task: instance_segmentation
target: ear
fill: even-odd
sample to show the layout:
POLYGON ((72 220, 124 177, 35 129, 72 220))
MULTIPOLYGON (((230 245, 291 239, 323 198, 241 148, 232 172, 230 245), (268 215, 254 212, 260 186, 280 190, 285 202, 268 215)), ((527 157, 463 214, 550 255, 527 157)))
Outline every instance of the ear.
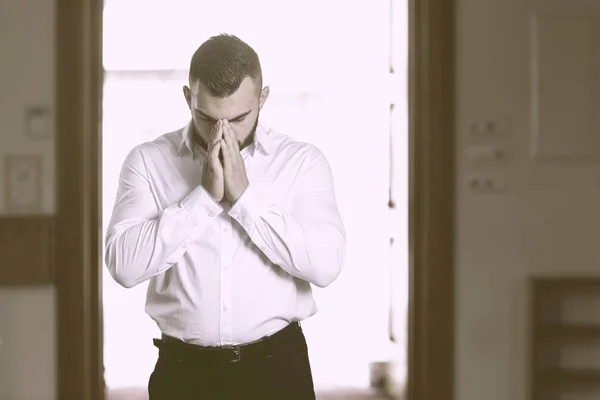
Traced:
POLYGON ((270 91, 269 87, 267 86, 265 86, 262 90, 260 94, 259 101, 259 107, 261 110, 266 101, 269 95, 270 91))
POLYGON ((191 91, 189 87, 185 86, 184 85, 183 90, 184 96, 188 105, 191 111, 192 106, 191 105, 191 91))

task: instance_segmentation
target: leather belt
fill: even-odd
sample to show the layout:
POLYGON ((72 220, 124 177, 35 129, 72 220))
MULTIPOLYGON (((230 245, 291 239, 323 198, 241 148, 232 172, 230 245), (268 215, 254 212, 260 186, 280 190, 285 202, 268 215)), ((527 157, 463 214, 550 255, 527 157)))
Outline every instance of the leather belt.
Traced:
POLYGON ((271 357, 273 349, 286 343, 302 330, 298 322, 293 322, 283 329, 271 335, 247 344, 231 346, 226 346, 208 347, 191 344, 186 343, 178 339, 165 335, 160 339, 153 339, 154 344, 159 350, 159 355, 175 358, 183 362, 203 364, 223 364, 239 362, 248 358, 267 358, 271 357))

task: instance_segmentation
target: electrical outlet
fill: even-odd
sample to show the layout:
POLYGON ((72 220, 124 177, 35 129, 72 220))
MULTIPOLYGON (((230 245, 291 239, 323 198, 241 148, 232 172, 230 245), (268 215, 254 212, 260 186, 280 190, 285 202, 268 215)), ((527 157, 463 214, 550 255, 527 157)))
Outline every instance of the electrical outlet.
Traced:
POLYGON ((495 173, 479 173, 470 175, 467 179, 467 184, 468 188, 471 192, 490 193, 498 192, 502 192, 506 190, 506 178, 503 174, 495 173))
POLYGON ((5 189, 5 212, 9 214, 37 214, 42 212, 42 185, 43 163, 43 156, 39 154, 11 154, 4 156, 4 165, 5 177, 4 181, 5 189))

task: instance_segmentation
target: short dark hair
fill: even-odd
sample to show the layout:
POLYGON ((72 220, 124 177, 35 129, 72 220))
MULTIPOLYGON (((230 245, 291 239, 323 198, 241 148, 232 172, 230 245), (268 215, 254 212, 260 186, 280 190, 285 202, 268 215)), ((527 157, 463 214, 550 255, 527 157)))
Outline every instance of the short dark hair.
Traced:
POLYGON ((238 90, 241 83, 246 77, 252 77, 260 90, 262 86, 262 72, 259 58, 254 49, 236 36, 223 33, 210 38, 197 49, 191 59, 189 75, 190 84, 197 80, 207 87, 213 96, 223 98, 231 95, 238 90))

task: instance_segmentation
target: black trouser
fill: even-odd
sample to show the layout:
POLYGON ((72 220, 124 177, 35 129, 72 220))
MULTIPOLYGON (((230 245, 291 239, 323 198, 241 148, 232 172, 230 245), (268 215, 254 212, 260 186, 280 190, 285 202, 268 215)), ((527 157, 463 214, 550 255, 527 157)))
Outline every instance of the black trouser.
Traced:
POLYGON ((265 339, 246 345, 228 348, 205 348, 187 344, 171 338, 155 339, 155 344, 159 349, 159 358, 149 381, 149 400, 219 400, 240 399, 315 400, 312 376, 304 334, 298 323, 294 323, 265 339))

